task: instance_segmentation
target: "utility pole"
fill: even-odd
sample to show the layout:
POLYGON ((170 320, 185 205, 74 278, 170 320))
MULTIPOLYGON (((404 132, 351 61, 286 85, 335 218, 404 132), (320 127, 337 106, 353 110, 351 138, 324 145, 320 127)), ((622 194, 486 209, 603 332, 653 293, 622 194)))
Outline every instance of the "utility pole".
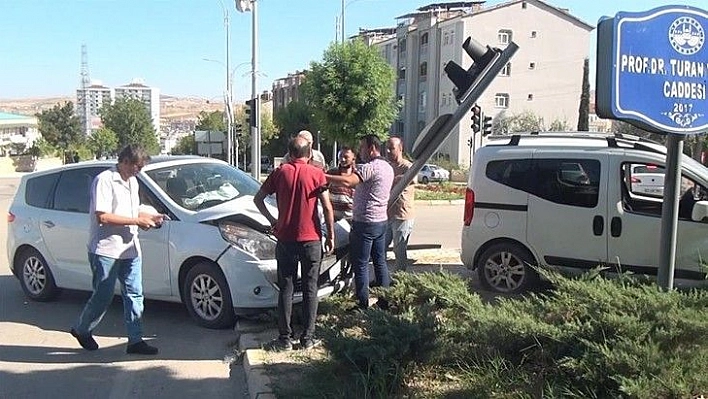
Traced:
POLYGON ((261 123, 260 108, 260 97, 258 94, 257 82, 258 66, 258 39, 257 0, 251 0, 252 8, 252 69, 252 97, 255 102, 258 102, 257 111, 254 117, 256 126, 252 127, 252 136, 253 140, 252 151, 252 173, 254 178, 260 180, 261 167, 260 163, 261 159, 261 144, 260 127, 261 123))
POLYGON ((226 89, 225 100, 226 110, 225 114, 227 125, 227 162, 231 165, 233 165, 233 123, 232 100, 232 86, 230 64, 230 26, 228 9, 222 4, 224 12, 224 20, 226 36, 226 44, 225 55, 226 59, 225 63, 226 75, 226 89))

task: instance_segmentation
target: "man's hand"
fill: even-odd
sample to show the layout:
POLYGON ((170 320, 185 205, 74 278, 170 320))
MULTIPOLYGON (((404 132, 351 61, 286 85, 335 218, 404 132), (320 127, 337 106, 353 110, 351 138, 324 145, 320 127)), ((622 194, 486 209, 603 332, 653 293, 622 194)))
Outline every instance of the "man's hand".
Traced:
POLYGON ((325 241, 325 251, 327 254, 331 254, 334 250, 334 238, 330 236, 328 236, 325 241))
POLYGON ((158 215, 148 215, 142 214, 137 218, 136 219, 136 224, 142 229, 146 230, 150 228, 157 226, 155 222, 152 218, 158 215))

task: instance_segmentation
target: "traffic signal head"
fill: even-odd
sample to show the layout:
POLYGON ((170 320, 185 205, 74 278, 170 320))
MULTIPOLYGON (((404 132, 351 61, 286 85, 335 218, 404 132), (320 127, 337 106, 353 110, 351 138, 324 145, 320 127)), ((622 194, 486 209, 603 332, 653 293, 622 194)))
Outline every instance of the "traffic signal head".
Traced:
POLYGON ((258 98, 254 98, 246 101, 245 107, 245 111, 246 117, 248 122, 251 127, 257 127, 259 111, 260 102, 258 98))
POLYGON ((468 91, 472 84, 485 67, 491 62, 495 54, 495 50, 487 46, 482 45, 470 37, 468 37, 462 46, 465 51, 474 61, 470 68, 466 70, 453 61, 447 63, 444 69, 446 73, 455 86, 453 91, 459 104, 467 97, 468 91))
POLYGON ((482 126, 483 136, 486 136, 492 133, 492 117, 486 116, 483 117, 482 126))
POLYGON ((481 107, 476 104, 471 108, 470 112, 471 114, 471 122, 472 122, 471 126, 473 133, 478 133, 481 129, 482 114, 481 107))

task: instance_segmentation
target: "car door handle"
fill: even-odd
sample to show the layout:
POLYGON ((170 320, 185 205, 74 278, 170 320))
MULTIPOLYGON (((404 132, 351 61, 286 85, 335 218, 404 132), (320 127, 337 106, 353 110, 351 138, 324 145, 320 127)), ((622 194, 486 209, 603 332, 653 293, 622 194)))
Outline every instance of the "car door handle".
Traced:
POLYGON ((604 229, 604 219, 601 215, 596 215, 593 219, 593 231, 594 235, 599 236, 603 235, 604 229))
POLYGON ((614 237, 618 237, 621 235, 622 225, 621 218, 619 217, 613 217, 611 221, 611 236, 614 237))
POLYGON ((52 221, 46 220, 42 222, 43 225, 49 228, 51 228, 55 227, 55 225, 52 221))

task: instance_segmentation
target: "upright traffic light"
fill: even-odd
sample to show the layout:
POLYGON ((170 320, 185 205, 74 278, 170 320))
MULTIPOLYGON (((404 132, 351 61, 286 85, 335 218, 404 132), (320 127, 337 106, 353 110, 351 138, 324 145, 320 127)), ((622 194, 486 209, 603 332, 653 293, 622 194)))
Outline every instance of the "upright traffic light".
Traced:
POLYGON ((472 122, 471 126, 473 133, 478 133, 481 129, 482 113, 481 108, 479 105, 475 104, 470 110, 471 114, 471 122, 472 122))
POLYGON ((488 116, 483 116, 482 121, 482 136, 486 136, 492 133, 492 117, 488 116))
POLYGON ((254 98, 246 101, 245 108, 245 112, 248 122, 251 127, 257 127, 257 115, 259 114, 260 102, 258 98, 254 98))
POLYGON ((446 64, 444 69, 447 75, 456 87, 452 90, 458 103, 462 103, 468 95, 469 89, 485 68, 495 57, 501 51, 487 46, 482 45, 470 37, 465 40, 462 46, 465 52, 475 61, 467 71, 453 61, 450 61, 446 64))

